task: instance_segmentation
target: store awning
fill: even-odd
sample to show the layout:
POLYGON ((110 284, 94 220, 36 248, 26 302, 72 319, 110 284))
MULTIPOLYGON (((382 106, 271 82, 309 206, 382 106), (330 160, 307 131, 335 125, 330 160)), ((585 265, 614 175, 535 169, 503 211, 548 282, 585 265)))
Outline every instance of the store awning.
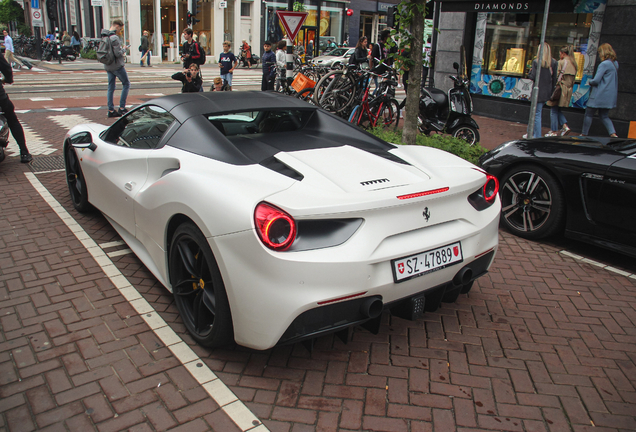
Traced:
MULTIPOLYGON (((543 13, 545 6, 545 0, 525 0, 521 1, 503 0, 441 0, 441 12, 498 12, 521 13, 543 13)), ((572 13, 575 6, 572 0, 559 0, 551 2, 550 12, 567 12, 572 13)))

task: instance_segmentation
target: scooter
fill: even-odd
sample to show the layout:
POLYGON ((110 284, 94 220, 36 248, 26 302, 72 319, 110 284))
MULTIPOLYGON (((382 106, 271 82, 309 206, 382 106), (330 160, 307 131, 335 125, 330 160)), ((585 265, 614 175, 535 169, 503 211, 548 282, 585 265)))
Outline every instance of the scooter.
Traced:
MULTIPOLYGON (((246 58, 245 51, 243 50, 242 49, 238 58, 238 65, 241 66, 249 68, 254 65, 258 65, 260 58, 259 56, 253 53, 252 53, 250 58, 248 59, 246 58)), ((250 52, 251 50, 251 45, 250 47, 250 52)))
POLYGON ((473 145, 480 141, 479 126, 471 116, 473 109, 472 99, 470 95, 468 77, 459 76, 459 63, 454 62, 453 67, 457 70, 458 76, 450 76, 454 83, 453 87, 446 92, 435 88, 423 88, 419 106, 418 127, 421 132, 428 135, 432 132, 446 132, 473 145))
MULTIPOLYGON (((44 48, 42 58, 47 61, 58 58, 56 42, 49 41, 44 48)), ((68 46, 60 45, 60 51, 62 60, 74 61, 76 58, 76 54, 72 46, 68 46)))

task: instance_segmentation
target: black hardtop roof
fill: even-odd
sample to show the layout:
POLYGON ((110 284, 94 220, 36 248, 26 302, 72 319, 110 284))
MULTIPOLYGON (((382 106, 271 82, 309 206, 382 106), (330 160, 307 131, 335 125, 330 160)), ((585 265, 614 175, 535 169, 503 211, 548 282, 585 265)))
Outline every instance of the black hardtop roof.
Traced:
POLYGON ((204 114, 218 114, 230 112, 269 109, 306 109, 313 110, 317 108, 300 99, 273 92, 248 91, 234 92, 219 92, 183 93, 150 100, 145 104, 156 105, 168 111, 181 123, 194 116, 204 114))

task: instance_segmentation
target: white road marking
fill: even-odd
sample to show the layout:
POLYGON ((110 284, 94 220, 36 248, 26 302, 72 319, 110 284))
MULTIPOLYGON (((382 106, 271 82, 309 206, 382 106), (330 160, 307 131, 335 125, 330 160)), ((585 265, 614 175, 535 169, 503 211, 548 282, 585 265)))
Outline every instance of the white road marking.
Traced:
POLYGON ((636 279, 636 275, 599 262, 592 260, 565 250, 558 252, 561 254, 582 262, 613 272, 623 276, 631 278, 636 279))
POLYGON ((28 98, 32 101, 50 101, 54 100, 52 98, 44 97, 37 97, 35 98, 28 98))
POLYGON ((234 394, 203 361, 168 325, 165 321, 141 295, 135 287, 126 278, 91 237, 50 193, 37 178, 34 173, 27 172, 25 175, 34 188, 77 238, 100 266, 105 274, 141 317, 177 358, 213 399, 242 431, 261 432, 268 432, 267 428, 262 423, 234 394))
POLYGON ((82 124, 93 123, 92 121, 81 115, 75 114, 67 114, 63 115, 53 115, 46 117, 49 119, 58 124, 62 129, 69 130, 75 126, 82 124))
POLYGON ((115 251, 107 253, 108 257, 111 258, 128 254, 132 253, 132 250, 128 249, 123 249, 121 250, 115 251))
POLYGON ((152 93, 150 94, 146 94, 146 96, 151 96, 156 97, 165 96, 165 94, 161 93, 152 93))
MULTIPOLYGON (((32 155, 50 155, 56 151, 49 142, 43 139, 26 124, 22 124, 28 149, 32 155)), ((10 135, 7 149, 7 155, 10 156, 16 157, 20 155, 19 148, 12 135, 10 135)))
POLYGON ((99 246, 103 249, 125 245, 125 242, 123 241, 112 241, 114 242, 110 242, 99 244, 99 246))

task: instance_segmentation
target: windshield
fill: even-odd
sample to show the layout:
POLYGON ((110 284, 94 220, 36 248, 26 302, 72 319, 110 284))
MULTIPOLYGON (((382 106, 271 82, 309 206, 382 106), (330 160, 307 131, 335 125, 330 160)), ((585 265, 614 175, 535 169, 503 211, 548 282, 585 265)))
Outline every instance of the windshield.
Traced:
POLYGON ((343 56, 348 50, 348 48, 339 48, 335 49, 326 54, 326 55, 331 56, 343 56))
POLYGON ((283 132, 295 131, 303 128, 315 110, 295 110, 268 109, 266 110, 248 111, 234 112, 221 114, 207 115, 208 120, 222 133, 226 136, 283 132))

